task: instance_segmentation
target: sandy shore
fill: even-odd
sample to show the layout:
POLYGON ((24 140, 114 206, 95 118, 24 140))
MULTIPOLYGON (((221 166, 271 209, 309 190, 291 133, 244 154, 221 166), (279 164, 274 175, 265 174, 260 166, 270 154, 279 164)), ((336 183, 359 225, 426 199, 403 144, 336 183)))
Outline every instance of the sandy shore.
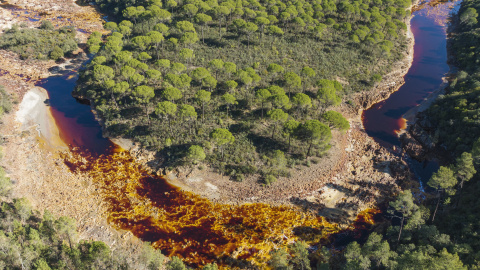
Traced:
POLYGON ((65 151, 69 149, 60 137, 59 131, 48 105, 48 94, 46 90, 40 87, 34 87, 25 94, 20 104, 15 116, 15 120, 20 124, 19 130, 26 131, 33 128, 38 132, 38 136, 46 142, 47 146, 51 148, 52 151, 65 151))

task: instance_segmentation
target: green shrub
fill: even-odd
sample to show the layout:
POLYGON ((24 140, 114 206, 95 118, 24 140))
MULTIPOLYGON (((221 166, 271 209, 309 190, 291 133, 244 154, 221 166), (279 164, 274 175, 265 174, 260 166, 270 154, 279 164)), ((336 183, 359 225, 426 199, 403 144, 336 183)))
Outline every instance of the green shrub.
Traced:
POLYGON ((2 113, 7 113, 11 111, 12 107, 12 104, 11 99, 9 95, 5 90, 3 86, 0 86, 0 117, 4 114, 2 113))
POLYGON ((335 111, 328 111, 322 115, 322 118, 331 126, 335 128, 337 128, 344 131, 344 130, 348 130, 350 127, 348 120, 343 117, 343 115, 335 111))
POLYGON ((277 178, 274 176, 270 174, 268 175, 266 175, 264 179, 265 184, 268 185, 269 185, 277 181, 277 178))
POLYGON ((76 32, 74 28, 70 27, 65 27, 55 30, 49 21, 44 21, 39 29, 30 28, 18 29, 15 25, 0 36, 0 48, 12 51, 20 55, 22 59, 34 58, 44 60, 47 55, 52 59, 56 60, 64 56, 64 55, 72 52, 78 48, 75 38, 76 32))
POLYGON ((54 27, 51 21, 50 21, 45 20, 41 21, 41 24, 39 28, 41 29, 48 30, 53 30, 54 28, 54 27))
POLYGON ((50 53, 50 58, 54 60, 57 60, 64 57, 64 53, 62 49, 60 47, 56 46, 55 46, 53 50, 50 53))

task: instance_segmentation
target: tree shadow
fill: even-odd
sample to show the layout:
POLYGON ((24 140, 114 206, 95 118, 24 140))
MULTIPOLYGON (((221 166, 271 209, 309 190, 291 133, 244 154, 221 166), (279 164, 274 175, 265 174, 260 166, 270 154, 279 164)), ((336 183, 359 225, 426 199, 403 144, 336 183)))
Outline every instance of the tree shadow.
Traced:
POLYGON ((109 135, 114 137, 123 136, 128 134, 130 130, 130 125, 123 123, 119 123, 111 125, 106 129, 106 130, 109 135))
POLYGON ((250 133, 251 126, 248 123, 238 122, 237 123, 230 125, 229 129, 230 131, 231 132, 235 134, 244 133, 250 133))
POLYGON ((139 126, 135 126, 132 131, 135 135, 136 136, 146 136, 151 135, 151 130, 150 130, 148 125, 137 125, 139 126))
POLYGON ((206 46, 216 48, 223 48, 228 44, 217 39, 211 38, 205 38, 205 42, 204 40, 206 46))
POLYGON ((184 159, 189 147, 193 144, 178 144, 176 145, 167 146, 158 151, 155 155, 155 159, 150 162, 150 165, 156 165, 156 166, 160 165, 163 167, 174 167, 179 166, 187 164, 184 159))
POLYGON ((144 110, 140 107, 128 107, 130 108, 125 108, 120 110, 120 114, 123 118, 128 119, 133 119, 137 118, 139 114, 142 114, 144 110))
MULTIPOLYGON (((231 107, 229 111, 229 115, 233 118, 240 118, 245 115, 244 112, 241 108, 241 106, 237 105, 235 107, 231 107)), ((225 109, 226 111, 226 108, 225 109)))
POLYGON ((239 35, 235 34, 226 34, 221 38, 223 38, 227 40, 235 40, 239 39, 239 35))
MULTIPOLYGON (((314 228, 306 226, 300 226, 293 228, 293 233, 301 239, 305 241, 311 240, 313 236, 322 234, 322 229, 324 228, 314 228)), ((330 243, 330 239, 322 237, 323 238, 319 239, 321 241, 314 243, 317 245, 322 245, 320 246, 326 245, 330 243)))
POLYGON ((227 265, 233 269, 242 269, 259 270, 264 268, 261 268, 257 265, 254 264, 250 261, 248 261, 245 259, 252 255, 246 254, 248 255, 244 255, 245 258, 241 258, 237 259, 230 256, 226 257, 223 259, 222 259, 225 263, 227 265))
POLYGON ((273 149, 280 150, 284 152, 288 150, 286 144, 282 142, 280 142, 270 137, 267 137, 253 133, 249 133, 247 137, 253 144, 256 148, 259 154, 264 154, 269 152, 273 149))

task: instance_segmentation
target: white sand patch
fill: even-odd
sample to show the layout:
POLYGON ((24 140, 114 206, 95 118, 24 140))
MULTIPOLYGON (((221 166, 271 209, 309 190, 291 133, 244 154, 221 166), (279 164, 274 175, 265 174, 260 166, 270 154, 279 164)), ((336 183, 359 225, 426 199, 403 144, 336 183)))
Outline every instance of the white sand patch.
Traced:
POLYGON ((205 182, 205 185, 209 188, 215 191, 218 190, 218 187, 208 182, 205 182))
MULTIPOLYGON (((16 120, 21 123, 22 123, 24 127, 27 123, 27 120, 31 120, 37 118, 39 113, 38 107, 40 102, 42 101, 42 98, 36 89, 32 89, 24 95, 22 102, 20 103, 18 111, 16 113, 16 120)), ((44 101, 46 99, 44 98, 43 98, 44 101)))
POLYGON ((347 195, 343 192, 335 188, 331 187, 327 185, 320 190, 322 190, 322 194, 320 196, 321 201, 325 204, 326 207, 331 208, 335 208, 337 203, 341 201, 341 199, 347 195))
POLYGON ((204 179, 201 177, 191 177, 187 179, 187 182, 194 183, 200 182, 204 179))
POLYGON ((16 120, 21 124, 20 130, 25 131, 34 127, 38 131, 38 135, 44 139, 50 146, 56 149, 65 149, 66 147, 65 143, 61 140, 59 130, 51 113, 50 109, 47 104, 48 94, 44 88, 36 87, 28 91, 24 96, 15 115, 16 120))
POLYGON ((5 9, 0 9, 0 19, 1 17, 0 24, 0 30, 11 28, 11 26, 16 22, 13 20, 13 16, 11 14, 11 12, 5 9))

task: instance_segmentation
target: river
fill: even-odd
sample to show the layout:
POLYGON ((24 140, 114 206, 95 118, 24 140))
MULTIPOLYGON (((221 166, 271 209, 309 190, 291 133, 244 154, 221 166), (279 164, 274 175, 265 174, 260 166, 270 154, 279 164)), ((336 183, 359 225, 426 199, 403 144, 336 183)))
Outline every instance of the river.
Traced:
MULTIPOLYGON (((150 174, 134 161, 128 152, 119 151, 111 141, 102 137, 102 129, 91 111, 90 106, 76 101, 71 95, 78 77, 75 70, 63 75, 42 80, 37 84, 46 89, 50 97, 49 104, 63 140, 72 146, 73 156, 66 157, 66 163, 72 170, 90 175, 107 202, 109 211, 108 220, 116 227, 129 230, 140 239, 151 242, 156 247, 161 249, 168 255, 178 255, 190 264, 197 265, 216 260, 227 262, 247 259, 262 263, 268 261, 268 254, 263 254, 262 250, 283 244, 297 236, 307 237, 315 234, 318 241, 325 243, 330 234, 340 231, 337 227, 321 218, 289 207, 275 207, 264 204, 246 204, 238 206, 213 203, 188 192, 184 192, 168 184, 164 179, 150 174), (234 250, 237 254, 235 258, 230 257, 234 250)), ((402 129, 402 115, 440 86, 443 77, 448 70, 446 62, 446 42, 445 27, 437 23, 438 18, 424 9, 415 12, 412 21, 412 29, 416 40, 413 66, 405 77, 406 84, 385 101, 376 104, 363 115, 365 129, 370 136, 385 147, 400 146, 395 131, 402 129)))
MULTIPOLYGON (((72 71, 67 74, 42 80, 37 84, 49 91, 51 111, 60 130, 60 137, 71 146, 71 155, 65 156, 65 162, 74 172, 86 174, 92 179, 107 205, 108 221, 115 227, 130 231, 142 240, 150 242, 169 256, 179 256, 190 265, 200 265, 214 261, 221 264, 244 263, 248 259, 264 265, 270 256, 263 251, 272 249, 276 246, 283 246, 293 239, 299 237, 306 240, 314 233, 318 240, 327 241, 328 236, 340 230, 335 224, 326 223, 325 218, 301 211, 297 208, 285 206, 274 206, 258 203, 235 205, 215 203, 191 193, 183 191, 167 183, 165 179, 148 173, 143 167, 135 162, 128 152, 120 150, 109 140, 102 137, 101 128, 91 111, 90 106, 76 101, 71 95, 77 78, 76 71, 72 71), (237 254, 234 258, 230 257, 233 252, 237 254)), ((369 213, 363 215, 368 217, 369 213)))
MULTIPOLYGON (((403 116, 408 112, 421 104, 425 99, 441 89, 444 78, 450 70, 447 61, 447 36, 446 31, 449 14, 458 10, 460 1, 455 2, 440 2, 433 6, 426 4, 421 9, 414 12, 411 22, 411 29, 415 37, 414 56, 412 65, 405 77, 405 83, 387 99, 377 103, 363 113, 362 117, 364 127, 368 135, 381 145, 390 149, 402 149, 398 133, 405 129, 407 124, 403 116)), ((427 181, 440 165, 435 161, 427 161, 420 163, 410 159, 409 164, 412 170, 421 181, 427 181)))
POLYGON ((102 128, 94 116, 89 105, 81 103, 74 99, 71 94, 75 87, 78 76, 75 69, 64 76, 50 77, 39 82, 36 84, 47 90, 50 98, 49 103, 51 110, 53 116, 59 129, 61 139, 68 145, 85 148, 91 153, 102 154, 107 154, 114 145, 110 140, 102 136, 102 128))

